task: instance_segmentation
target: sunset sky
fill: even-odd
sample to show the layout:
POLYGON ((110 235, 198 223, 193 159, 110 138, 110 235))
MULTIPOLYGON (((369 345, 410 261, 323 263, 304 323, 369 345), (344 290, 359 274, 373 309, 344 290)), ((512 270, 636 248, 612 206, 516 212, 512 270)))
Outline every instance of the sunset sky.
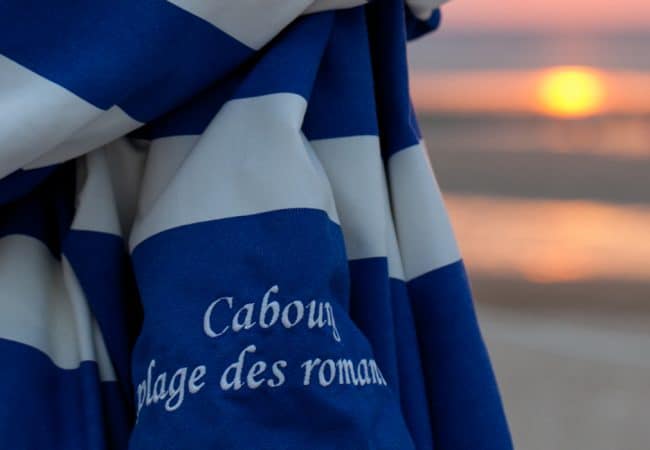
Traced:
POLYGON ((560 66, 537 70, 461 71, 414 71, 411 76, 411 92, 416 110, 425 111, 535 113, 540 113, 568 117, 607 113, 650 114, 650 72, 602 71, 584 67, 573 68, 560 66), (598 84, 598 92, 594 93, 592 87, 583 83, 548 83, 558 76, 567 75, 575 71, 592 76, 598 84), (575 106, 567 111, 566 103, 575 106))
POLYGON ((499 31, 518 30, 530 31, 595 32, 605 31, 626 32, 650 32, 650 1, 645 0, 473 0, 453 0, 443 6, 444 30, 473 30, 495 30, 499 31))
POLYGON ((581 117, 599 114, 650 114, 650 0, 452 0, 442 7, 443 20, 441 30, 410 45, 411 89, 416 109, 430 111, 542 113, 560 117, 581 117))

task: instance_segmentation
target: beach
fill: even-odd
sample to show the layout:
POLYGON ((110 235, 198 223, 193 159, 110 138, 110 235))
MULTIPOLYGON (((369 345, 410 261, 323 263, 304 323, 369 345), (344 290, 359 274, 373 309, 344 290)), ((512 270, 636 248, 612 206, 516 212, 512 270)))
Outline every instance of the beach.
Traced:
POLYGON ((587 313, 577 312, 573 314, 550 307, 533 310, 482 305, 488 298, 477 288, 482 329, 488 345, 497 376, 516 448, 523 450, 647 450, 650 442, 650 428, 647 421, 650 416, 650 323, 648 310, 643 317, 637 316, 631 319, 612 311, 593 308, 587 313))

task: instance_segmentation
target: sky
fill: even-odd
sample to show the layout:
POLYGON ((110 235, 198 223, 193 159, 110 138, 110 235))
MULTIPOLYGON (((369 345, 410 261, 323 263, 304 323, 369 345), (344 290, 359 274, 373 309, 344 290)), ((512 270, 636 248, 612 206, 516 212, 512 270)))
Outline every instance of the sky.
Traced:
POLYGON ((605 31, 621 33, 630 32, 650 32, 650 1, 646 0, 452 0, 443 6, 444 29, 451 31, 505 31, 550 32, 600 32, 605 31))
POLYGON ((650 113, 650 0, 452 0, 442 7, 443 22, 440 31, 409 44, 409 61, 412 71, 411 88, 416 108, 421 110, 539 112, 562 116, 577 116, 601 113, 650 113), (591 86, 583 81, 592 79, 591 86), (559 78, 559 83, 548 83, 559 78))

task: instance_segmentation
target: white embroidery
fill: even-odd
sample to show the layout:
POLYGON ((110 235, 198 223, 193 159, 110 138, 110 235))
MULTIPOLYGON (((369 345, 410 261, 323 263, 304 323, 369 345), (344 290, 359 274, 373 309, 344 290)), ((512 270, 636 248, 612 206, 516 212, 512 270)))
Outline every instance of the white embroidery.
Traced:
MULTIPOLYGON (((211 302, 203 313, 203 332, 209 339, 224 338, 230 334, 238 334, 258 327, 264 329, 279 327, 288 331, 300 326, 307 330, 329 329, 332 338, 339 343, 342 339, 336 324, 334 308, 331 302, 313 299, 308 302, 296 299, 283 306, 271 296, 279 293, 279 285, 273 285, 264 294, 259 304, 253 301, 239 306, 234 296, 223 296, 211 302)), ((155 373, 157 359, 151 359, 147 367, 145 378, 137 385, 137 418, 144 408, 161 403, 165 411, 172 412, 180 409, 186 398, 186 392, 191 395, 199 393, 207 383, 207 365, 197 365, 191 370, 186 366, 177 368, 172 374, 165 371, 155 373)), ((286 359, 267 361, 256 356, 258 345, 251 343, 240 350, 235 360, 225 367, 218 378, 220 391, 256 390, 262 388, 278 389, 286 383, 285 369, 290 365, 286 359)), ((303 371, 303 386, 320 386, 326 389, 334 384, 360 386, 372 385, 387 386, 386 381, 374 359, 361 359, 356 363, 348 358, 332 359, 313 358, 304 360, 299 364, 303 371)))
POLYGON ((285 377, 284 373, 281 369, 287 368, 288 363, 284 360, 279 360, 274 362, 272 366, 272 370, 273 374, 276 378, 276 380, 272 379, 268 381, 268 385, 273 388, 281 386, 285 383, 285 377))
POLYGON ((217 333, 213 330, 210 324, 210 318, 213 310, 215 306, 221 302, 222 300, 226 300, 231 310, 232 308, 233 297, 222 297, 212 302, 205 312, 204 317, 203 326, 205 334, 210 337, 213 338, 223 335, 227 330, 228 326, 224 327, 221 332, 217 333))
POLYGON ((321 362, 320 358, 314 358, 316 359, 306 361, 300 366, 305 369, 304 370, 304 379, 303 384, 306 386, 310 384, 311 380, 311 372, 313 368, 321 362))
POLYGON ((192 372, 188 384, 188 389, 190 393, 194 394, 198 392, 205 384, 205 382, 198 382, 206 375, 206 366, 202 365, 196 367, 192 372))
MULTIPOLYGON (((166 399, 164 403, 164 409, 167 411, 174 411, 181 407, 185 398, 186 382, 188 367, 181 367, 176 370, 167 383, 168 373, 164 372, 159 373, 155 378, 155 382, 151 383, 154 378, 153 371, 156 366, 156 360, 152 359, 148 365, 146 378, 139 383, 136 390, 137 400, 137 417, 139 417, 142 409, 158 403, 166 399)), ((206 383, 200 381, 205 375, 207 370, 205 365, 200 365, 193 368, 187 383, 187 390, 192 394, 198 393, 206 383)))
POLYGON ((304 315, 304 307, 302 301, 297 300, 290 303, 283 309, 282 316, 282 323, 285 328, 291 328, 298 324, 302 319, 304 315), (293 323, 290 319, 290 312, 291 306, 294 306, 296 310, 295 317, 293 323))
POLYGON ((245 386, 250 389, 257 389, 266 383, 270 387, 276 388, 285 383, 285 377, 282 369, 287 366, 287 362, 283 360, 279 360, 272 363, 271 370, 273 377, 269 378, 265 376, 269 365, 264 361, 256 361, 246 371, 246 357, 247 353, 253 354, 257 350, 256 346, 251 344, 244 348, 240 353, 236 361, 228 366, 224 371, 220 380, 220 386, 222 390, 227 391, 232 389, 236 391, 245 386), (243 378, 244 372, 246 373, 244 383, 243 378))
POLYGON ((258 308, 255 302, 248 302, 234 311, 236 300, 231 296, 220 297, 209 304, 203 315, 203 328, 205 335, 211 338, 217 338, 225 335, 230 331, 237 333, 253 329, 258 326, 261 328, 266 329, 279 325, 286 329, 292 329, 303 324, 309 329, 321 329, 327 327, 331 329, 332 336, 335 341, 341 342, 341 337, 337 327, 333 307, 331 303, 327 301, 312 300, 306 303, 301 300, 294 300, 282 307, 278 301, 271 299, 271 294, 279 294, 279 287, 275 285, 266 291, 258 308), (257 321, 254 320, 257 315, 257 321))
POLYGON ((331 385, 338 374, 338 384, 361 386, 373 384, 386 386, 387 383, 374 359, 361 359, 356 366, 352 360, 348 359, 340 359, 336 360, 315 358, 304 362, 300 365, 304 370, 304 375, 303 384, 307 386, 311 385, 311 375, 314 370, 318 369, 318 380, 320 385, 324 387, 331 385))
POLYGON ((333 381, 336 375, 336 370, 334 360, 328 359, 324 361, 320 367, 318 376, 320 385, 326 387, 330 385, 333 381), (326 377, 324 370, 326 367, 329 368, 329 377, 326 377))

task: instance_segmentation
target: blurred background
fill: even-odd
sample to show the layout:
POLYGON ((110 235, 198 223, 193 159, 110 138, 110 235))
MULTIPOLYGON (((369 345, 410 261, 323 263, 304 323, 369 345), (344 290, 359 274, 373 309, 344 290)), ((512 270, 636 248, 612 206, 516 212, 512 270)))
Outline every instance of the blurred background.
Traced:
POLYGON ((484 333, 491 353, 518 450, 650 450, 650 3, 646 0, 455 0, 442 7, 442 29, 410 44, 411 90, 425 140, 452 219, 471 278, 484 333))

